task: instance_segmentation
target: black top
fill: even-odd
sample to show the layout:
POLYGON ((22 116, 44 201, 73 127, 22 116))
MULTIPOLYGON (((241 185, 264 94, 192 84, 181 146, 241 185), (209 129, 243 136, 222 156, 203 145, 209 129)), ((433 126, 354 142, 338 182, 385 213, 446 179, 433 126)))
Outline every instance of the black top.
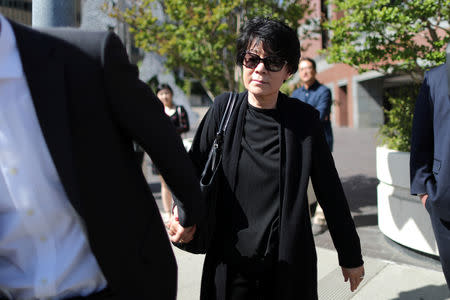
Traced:
POLYGON ((176 107, 175 112, 171 115, 169 117, 171 121, 175 127, 178 133, 182 134, 180 133, 188 132, 190 128, 188 116, 184 107, 180 105, 176 107))
POLYGON ((248 105, 241 143, 241 150, 237 173, 237 182, 234 194, 235 198, 231 207, 231 228, 232 242, 232 260, 241 264, 241 260, 250 258, 255 259, 274 256, 278 245, 279 212, 280 204, 280 132, 279 115, 277 109, 261 109, 248 105))

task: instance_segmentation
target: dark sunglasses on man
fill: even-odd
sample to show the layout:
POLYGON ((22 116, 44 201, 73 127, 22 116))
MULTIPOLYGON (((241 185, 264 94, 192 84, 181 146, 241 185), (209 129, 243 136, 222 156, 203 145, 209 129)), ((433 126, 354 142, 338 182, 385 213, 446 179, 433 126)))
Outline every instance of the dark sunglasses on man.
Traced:
POLYGON ((246 67, 252 69, 256 68, 261 61, 262 61, 265 67, 265 69, 271 72, 277 72, 281 70, 284 66, 286 64, 286 60, 280 57, 276 56, 270 56, 263 58, 262 58, 256 54, 248 51, 246 51, 243 55, 243 60, 242 64, 246 67))

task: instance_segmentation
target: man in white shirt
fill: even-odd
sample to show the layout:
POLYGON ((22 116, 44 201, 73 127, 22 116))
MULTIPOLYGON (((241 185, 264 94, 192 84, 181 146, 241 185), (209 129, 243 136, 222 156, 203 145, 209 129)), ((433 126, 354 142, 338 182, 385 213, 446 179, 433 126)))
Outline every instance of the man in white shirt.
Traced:
POLYGON ((166 115, 160 102, 146 85, 138 80, 137 68, 130 64, 123 46, 115 34, 104 32, 84 32, 73 29, 55 29, 42 33, 7 20, 0 13, 0 291, 5 299, 176 299, 176 263, 157 206, 135 159, 132 140, 137 141, 149 154, 177 198, 181 224, 184 229, 177 238, 190 241, 203 211, 198 181, 179 137, 166 115))

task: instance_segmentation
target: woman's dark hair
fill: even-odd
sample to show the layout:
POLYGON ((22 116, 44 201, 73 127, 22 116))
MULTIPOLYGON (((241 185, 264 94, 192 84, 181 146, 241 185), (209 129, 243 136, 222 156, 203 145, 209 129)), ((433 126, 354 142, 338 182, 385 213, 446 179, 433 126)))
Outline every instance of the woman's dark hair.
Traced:
POLYGON ((241 30, 237 42, 237 47, 236 64, 242 67, 243 57, 250 46, 255 43, 261 43, 264 50, 268 55, 275 55, 287 60, 287 71, 291 74, 297 73, 300 56, 300 43, 296 31, 281 21, 273 19, 260 17, 256 17, 248 21, 241 30))
POLYGON ((160 91, 166 89, 170 91, 173 96, 173 91, 171 87, 170 86, 170 85, 163 83, 164 84, 159 84, 156 89, 156 94, 160 91))

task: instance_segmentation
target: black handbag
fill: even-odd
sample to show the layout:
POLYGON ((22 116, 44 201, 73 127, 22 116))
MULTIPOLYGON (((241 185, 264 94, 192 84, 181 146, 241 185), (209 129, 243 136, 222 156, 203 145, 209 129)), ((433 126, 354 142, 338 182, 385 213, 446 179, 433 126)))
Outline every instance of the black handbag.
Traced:
POLYGON ((236 102, 237 94, 231 91, 226 108, 220 123, 219 128, 209 153, 208 158, 200 178, 200 186, 204 200, 206 204, 206 216, 197 226, 193 240, 188 243, 172 243, 177 247, 185 251, 196 254, 205 254, 209 248, 214 235, 216 222, 216 214, 217 200, 220 195, 220 178, 222 175, 221 165, 222 159, 223 141, 225 132, 236 102))

